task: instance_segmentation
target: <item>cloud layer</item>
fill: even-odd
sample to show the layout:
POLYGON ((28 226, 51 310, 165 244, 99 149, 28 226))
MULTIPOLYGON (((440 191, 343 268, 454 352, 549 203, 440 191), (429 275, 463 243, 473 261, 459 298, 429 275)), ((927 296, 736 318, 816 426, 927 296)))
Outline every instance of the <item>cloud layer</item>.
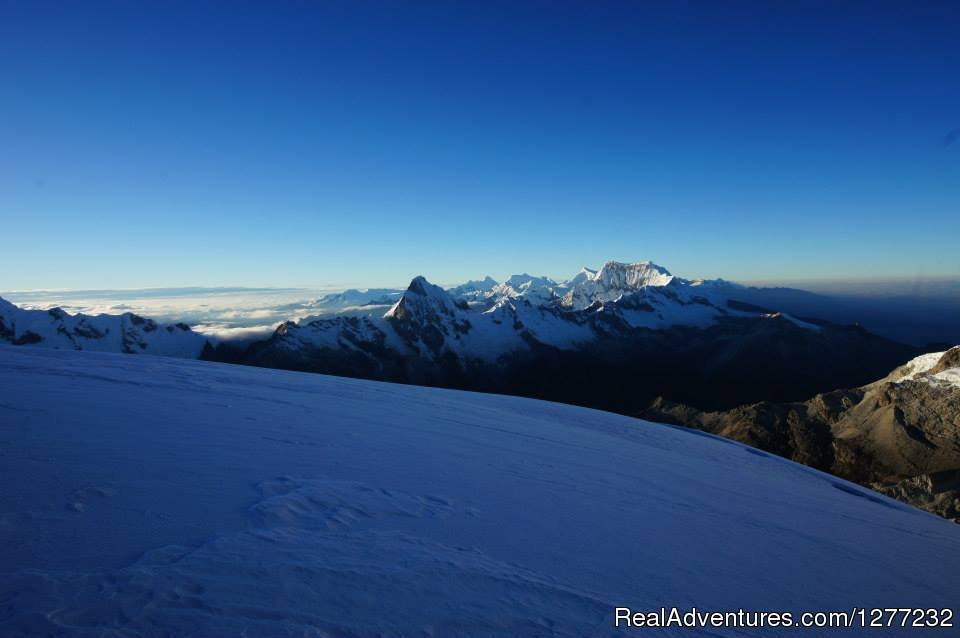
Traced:
POLYGON ((196 331, 222 339, 245 340, 266 336, 280 323, 287 320, 296 320, 318 312, 313 302, 318 298, 335 290, 308 289, 241 288, 169 288, 141 290, 54 291, 28 291, 0 293, 4 298, 24 308, 47 309, 58 306, 71 313, 98 314, 116 314, 130 312, 164 322, 185 322, 196 331))

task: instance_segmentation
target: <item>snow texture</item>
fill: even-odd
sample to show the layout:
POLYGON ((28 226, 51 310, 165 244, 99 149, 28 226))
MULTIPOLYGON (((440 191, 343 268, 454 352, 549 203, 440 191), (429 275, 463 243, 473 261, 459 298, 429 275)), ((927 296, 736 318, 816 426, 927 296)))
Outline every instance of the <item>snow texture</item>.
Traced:
POLYGON ((916 357, 893 372, 888 379, 898 383, 913 381, 923 382, 938 387, 947 389, 954 388, 960 388, 960 366, 946 367, 933 374, 929 373, 951 352, 955 352, 960 346, 956 346, 950 351, 927 353, 916 357))
MULTIPOLYGON (((849 483, 724 439, 602 412, 539 401, 157 357, 0 346, 0 636, 595 636, 624 635, 611 625, 615 606, 649 609, 696 606, 703 610, 826 610, 859 607, 948 607, 957 603, 956 575, 960 569, 960 527, 849 483)), ((659 636, 834 636, 835 630, 665 630, 659 636)), ((871 629, 871 635, 909 636, 911 629, 871 629)))

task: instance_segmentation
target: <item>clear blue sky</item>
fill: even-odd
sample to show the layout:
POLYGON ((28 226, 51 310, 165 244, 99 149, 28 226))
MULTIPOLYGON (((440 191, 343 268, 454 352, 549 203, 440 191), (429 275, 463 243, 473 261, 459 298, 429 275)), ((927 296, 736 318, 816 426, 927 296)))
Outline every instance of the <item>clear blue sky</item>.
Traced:
POLYGON ((30 2, 0 2, 0 289, 240 285, 400 285, 419 272, 439 282, 524 271, 561 277, 602 261, 654 259, 681 275, 751 279, 960 275, 960 140, 948 143, 960 123, 960 5, 955 2, 549 2, 30 2))

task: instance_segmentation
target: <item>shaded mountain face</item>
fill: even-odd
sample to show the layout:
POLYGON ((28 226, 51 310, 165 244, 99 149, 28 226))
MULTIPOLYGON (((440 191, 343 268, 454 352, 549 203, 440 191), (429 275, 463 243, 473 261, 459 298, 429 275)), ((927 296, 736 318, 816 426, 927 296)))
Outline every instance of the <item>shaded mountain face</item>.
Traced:
POLYGON ((71 315, 59 308, 44 310, 28 310, 20 308, 0 298, 0 342, 15 345, 33 345, 60 349, 105 351, 109 352, 140 353, 191 358, 199 357, 207 344, 206 338, 194 332, 185 324, 158 324, 152 320, 130 313, 119 315, 101 315, 93 316, 81 314, 71 315))
POLYGON ((650 408, 639 412, 642 418, 685 425, 730 438, 871 487, 922 508, 960 522, 960 345, 947 351, 918 356, 880 380, 863 386, 822 393, 806 401, 787 403, 766 401, 719 412, 705 412, 659 398, 650 408))
POLYGON ((895 340, 920 346, 939 343, 941 350, 960 341, 960 284, 954 283, 952 288, 946 283, 942 286, 920 287, 918 293, 912 294, 905 290, 896 294, 872 295, 865 292, 857 294, 852 284, 847 288, 827 293, 817 293, 790 288, 752 287, 743 288, 737 297, 743 301, 762 306, 773 307, 796 316, 818 318, 840 324, 858 323, 873 333, 895 340))
POLYGON ((623 412, 638 411, 660 394, 704 408, 729 407, 747 401, 797 399, 833 387, 865 383, 915 355, 915 349, 876 337, 861 329, 803 320, 736 299, 743 287, 723 281, 684 280, 649 262, 630 264, 610 262, 597 271, 585 269, 565 284, 523 274, 490 288, 479 302, 476 295, 456 296, 418 276, 383 316, 334 316, 285 323, 269 339, 241 349, 223 345, 204 356, 216 360, 395 381, 531 396, 623 412))

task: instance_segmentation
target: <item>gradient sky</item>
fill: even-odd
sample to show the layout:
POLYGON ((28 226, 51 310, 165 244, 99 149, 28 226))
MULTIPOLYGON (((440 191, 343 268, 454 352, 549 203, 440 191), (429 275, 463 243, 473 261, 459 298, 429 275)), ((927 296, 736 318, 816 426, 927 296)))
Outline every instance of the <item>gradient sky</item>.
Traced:
POLYGON ((420 272, 439 283, 524 271, 561 277, 608 259, 657 261, 680 275, 755 280, 960 275, 960 138, 960 60, 960 4, 954 2, 549 2, 30 2, 0 3, 0 289, 103 288, 191 285, 306 286, 401 285, 420 272))

